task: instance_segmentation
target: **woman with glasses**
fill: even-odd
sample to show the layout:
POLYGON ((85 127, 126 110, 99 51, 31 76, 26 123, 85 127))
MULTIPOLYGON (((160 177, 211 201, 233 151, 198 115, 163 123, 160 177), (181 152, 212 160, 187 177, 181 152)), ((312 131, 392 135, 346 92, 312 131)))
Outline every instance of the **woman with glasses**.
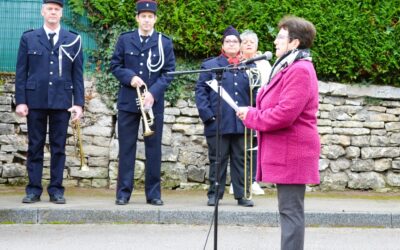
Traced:
MULTIPOLYGON (((254 205, 253 201, 245 199, 244 190, 244 173, 243 169, 244 157, 244 125, 238 118, 235 111, 225 101, 221 100, 220 124, 219 136, 220 144, 220 166, 219 177, 217 180, 216 155, 217 112, 218 106, 218 94, 209 85, 213 79, 217 79, 216 72, 205 72, 200 74, 195 90, 196 98, 196 103, 200 117, 204 124, 204 132, 208 146, 209 164, 210 162, 209 178, 210 186, 208 192, 208 200, 207 205, 214 206, 218 199, 222 199, 224 194, 228 161, 230 165, 231 180, 233 184, 234 196, 239 206, 251 207, 254 205), (219 179, 219 187, 217 192, 215 183, 219 179)), ((215 58, 205 61, 202 65, 202 69, 222 68, 231 65, 237 65, 240 61, 240 36, 237 30, 230 26, 224 32, 222 41, 221 54, 215 58)), ((227 70, 222 73, 221 81, 221 85, 238 106, 246 106, 250 105, 249 87, 249 79, 245 71, 235 70, 227 70)))
POLYGON ((320 151, 320 143, 317 129, 318 93, 318 82, 315 70, 311 60, 310 50, 317 31, 312 23, 302 18, 291 16, 283 18, 278 24, 279 32, 274 42, 277 60, 273 66, 268 85, 261 88, 258 94, 255 107, 241 107, 237 113, 238 117, 242 120, 246 127, 258 130, 258 139, 257 180, 277 184, 278 202, 281 230, 281 249, 285 250, 292 249, 300 250, 304 248, 305 225, 304 220, 304 199, 306 184, 318 184, 320 180, 318 166, 320 151))

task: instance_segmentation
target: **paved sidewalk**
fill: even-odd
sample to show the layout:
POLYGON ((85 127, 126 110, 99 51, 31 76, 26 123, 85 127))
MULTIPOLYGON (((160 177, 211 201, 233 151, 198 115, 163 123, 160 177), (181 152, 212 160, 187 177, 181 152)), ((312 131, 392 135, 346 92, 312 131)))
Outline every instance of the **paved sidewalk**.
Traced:
MULTIPOLYGON (((153 206, 146 204, 143 191, 135 191, 129 204, 124 206, 118 206, 114 204, 115 196, 114 190, 74 188, 66 188, 66 194, 67 204, 61 205, 50 203, 47 194, 43 194, 40 202, 33 204, 25 204, 21 203, 24 193, 24 189, 1 186, 0 191, 0 223, 27 223, 40 224, 49 223, 53 224, 62 223, 139 223, 170 224, 197 224, 201 225, 210 224, 215 208, 206 206, 206 191, 163 190, 164 206, 153 206)), ((307 193, 305 202, 306 220, 307 226, 335 227, 377 227, 400 228, 400 194, 384 194, 364 192, 345 192, 343 193, 307 193)), ((218 217, 219 224, 230 225, 247 225, 278 226, 279 215, 277 209, 276 193, 268 189, 265 195, 252 197, 256 205, 250 209, 238 206, 232 195, 226 193, 224 198, 220 203, 218 217)))

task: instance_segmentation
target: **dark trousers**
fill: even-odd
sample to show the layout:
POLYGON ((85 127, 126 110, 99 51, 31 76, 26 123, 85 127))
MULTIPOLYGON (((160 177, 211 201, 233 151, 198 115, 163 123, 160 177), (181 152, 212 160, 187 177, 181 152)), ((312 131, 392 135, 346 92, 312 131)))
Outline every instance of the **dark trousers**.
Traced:
POLYGON ((297 185, 298 184, 277 184, 278 202, 280 218, 281 234, 281 250, 303 250, 304 248, 305 227, 304 214, 304 207, 305 185, 301 184, 297 185))
POLYGON ((27 117, 28 135, 29 142, 28 147, 27 167, 29 182, 26 188, 26 194, 32 194, 41 195, 43 190, 41 182, 43 169, 44 148, 46 139, 47 123, 49 126, 49 137, 51 158, 50 165, 50 183, 47 190, 50 195, 59 194, 64 194, 64 188, 62 185, 63 177, 63 173, 65 165, 65 148, 68 125, 69 125, 70 113, 66 110, 40 110, 30 109, 27 117))
MULTIPOLYGON (((220 158, 221 162, 219 172, 219 197, 222 200, 225 188, 228 162, 229 160, 230 164, 230 171, 234 194, 235 199, 241 199, 244 195, 244 168, 243 170, 244 162, 244 136, 241 134, 230 134, 226 135, 222 135, 220 138, 220 153, 221 157, 220 158)), ((211 198, 216 196, 215 189, 215 184, 217 175, 216 172, 217 171, 216 164, 216 136, 208 136, 206 138, 208 146, 208 154, 210 163, 210 167, 209 176, 210 186, 208 192, 208 197, 211 198)))
MULTIPOLYGON (((141 114, 123 111, 119 110, 118 113, 118 130, 119 152, 119 165, 116 197, 129 200, 133 189, 133 185, 137 144, 138 134, 141 118, 141 114)), ((146 163, 145 164, 145 192, 147 200, 157 199, 161 199, 161 145, 163 125, 163 114, 155 114, 154 124, 151 128, 154 132, 154 134, 150 136, 144 137, 146 163)))

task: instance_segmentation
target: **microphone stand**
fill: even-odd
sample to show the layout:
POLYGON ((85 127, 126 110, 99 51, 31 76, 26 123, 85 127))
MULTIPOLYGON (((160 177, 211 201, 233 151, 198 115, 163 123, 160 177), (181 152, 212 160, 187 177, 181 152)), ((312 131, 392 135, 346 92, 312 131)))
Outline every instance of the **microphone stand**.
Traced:
POLYGON ((220 175, 221 155, 220 157, 221 145, 220 134, 221 116, 220 118, 221 110, 221 83, 222 77, 224 72, 232 70, 246 70, 250 68, 245 65, 229 65, 225 67, 220 67, 208 69, 197 70, 183 71, 167 72, 166 75, 171 75, 169 76, 187 74, 211 72, 216 73, 216 78, 218 85, 218 89, 217 93, 218 95, 217 108, 216 121, 217 125, 216 136, 216 159, 215 163, 216 167, 215 195, 214 218, 214 250, 217 250, 218 236, 218 217, 219 197, 220 175))

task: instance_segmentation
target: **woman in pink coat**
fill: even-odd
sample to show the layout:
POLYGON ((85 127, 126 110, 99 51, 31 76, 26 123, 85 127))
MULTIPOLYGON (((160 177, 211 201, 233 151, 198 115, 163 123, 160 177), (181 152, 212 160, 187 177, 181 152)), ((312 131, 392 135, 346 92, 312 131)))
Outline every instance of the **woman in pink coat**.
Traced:
POLYGON ((237 113, 238 117, 242 120, 246 127, 257 130, 258 132, 257 181, 276 183, 277 187, 281 229, 281 250, 304 249, 304 233, 305 229, 304 216, 304 206, 305 184, 318 184, 320 180, 318 166, 320 151, 319 135, 317 130, 318 92, 318 82, 315 70, 312 63, 309 49, 312 45, 316 32, 314 25, 310 22, 304 19, 292 16, 282 18, 278 26, 279 32, 274 42, 276 51, 277 60, 273 66, 268 85, 261 88, 256 98, 256 107, 241 107, 237 113))

